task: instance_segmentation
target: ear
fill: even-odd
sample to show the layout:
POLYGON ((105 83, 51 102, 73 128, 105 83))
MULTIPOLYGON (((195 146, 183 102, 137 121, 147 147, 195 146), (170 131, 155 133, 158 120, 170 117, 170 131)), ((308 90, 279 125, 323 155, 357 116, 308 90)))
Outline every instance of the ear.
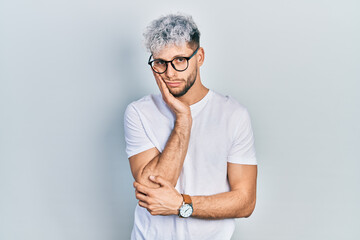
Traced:
POLYGON ((199 67, 203 65, 205 56, 205 54, 204 50, 201 46, 198 50, 198 54, 197 52, 198 58, 197 56, 198 65, 199 67))

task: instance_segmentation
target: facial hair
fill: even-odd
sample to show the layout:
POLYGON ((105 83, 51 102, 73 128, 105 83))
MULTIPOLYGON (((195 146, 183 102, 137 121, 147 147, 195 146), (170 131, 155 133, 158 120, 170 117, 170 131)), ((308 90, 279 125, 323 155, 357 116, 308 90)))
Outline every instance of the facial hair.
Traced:
POLYGON ((192 87, 195 82, 197 75, 197 68, 194 72, 194 74, 191 74, 188 78, 186 82, 186 84, 184 88, 185 89, 183 89, 179 92, 178 93, 174 93, 169 89, 171 94, 175 97, 180 97, 186 94, 191 87, 192 87))

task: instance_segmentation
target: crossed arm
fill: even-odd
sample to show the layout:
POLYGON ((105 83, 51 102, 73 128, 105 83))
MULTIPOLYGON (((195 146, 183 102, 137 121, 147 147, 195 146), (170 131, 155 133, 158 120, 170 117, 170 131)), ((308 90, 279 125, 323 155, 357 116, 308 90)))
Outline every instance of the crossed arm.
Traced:
MULTIPOLYGON (((134 185, 136 197, 139 201, 139 205, 145 208, 153 215, 177 215, 183 200, 181 194, 174 188, 180 174, 187 151, 190 136, 192 121, 190 108, 170 94, 165 84, 160 78, 154 75, 164 100, 175 114, 176 118, 174 128, 162 153, 155 148, 150 149, 129 158, 132 172, 135 179, 134 185)), ((231 191, 208 196, 191 196, 194 210, 192 217, 213 219, 249 217, 254 210, 256 199, 256 189, 257 165, 247 165, 228 163, 228 171, 227 173, 231 191)))
MULTIPOLYGON (((247 165, 228 163, 228 177, 230 185, 230 191, 213 195, 205 196, 191 196, 193 203, 193 209, 194 209, 192 217, 211 219, 234 218, 249 217, 252 213, 255 207, 256 197, 256 189, 257 167, 256 165, 247 165)), ((151 188, 136 182, 133 183, 136 190, 136 197, 139 201, 139 205, 145 208, 153 215, 174 215, 178 214, 178 209, 182 202, 182 197, 170 183, 161 176, 150 176, 151 181, 160 185, 158 188, 151 188)))

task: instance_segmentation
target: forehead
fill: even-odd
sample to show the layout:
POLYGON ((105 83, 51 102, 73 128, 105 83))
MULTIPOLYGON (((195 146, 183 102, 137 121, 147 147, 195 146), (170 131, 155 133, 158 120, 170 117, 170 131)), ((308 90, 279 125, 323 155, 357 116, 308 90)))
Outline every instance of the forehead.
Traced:
POLYGON ((181 45, 167 45, 164 47, 159 51, 155 53, 153 53, 153 58, 156 59, 170 60, 177 56, 186 56, 190 54, 192 54, 193 50, 187 45, 189 44, 185 44, 181 45))

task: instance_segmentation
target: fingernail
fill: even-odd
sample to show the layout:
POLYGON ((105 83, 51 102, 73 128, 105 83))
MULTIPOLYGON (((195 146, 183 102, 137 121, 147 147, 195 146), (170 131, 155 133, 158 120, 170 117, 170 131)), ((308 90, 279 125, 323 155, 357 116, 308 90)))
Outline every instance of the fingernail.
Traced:
POLYGON ((149 176, 150 181, 151 180, 155 180, 155 176, 149 176))

